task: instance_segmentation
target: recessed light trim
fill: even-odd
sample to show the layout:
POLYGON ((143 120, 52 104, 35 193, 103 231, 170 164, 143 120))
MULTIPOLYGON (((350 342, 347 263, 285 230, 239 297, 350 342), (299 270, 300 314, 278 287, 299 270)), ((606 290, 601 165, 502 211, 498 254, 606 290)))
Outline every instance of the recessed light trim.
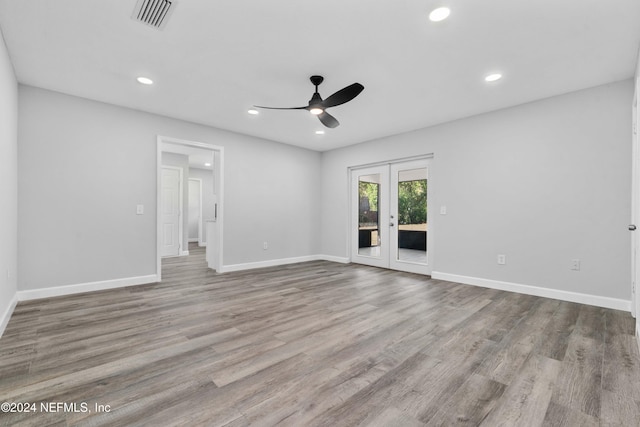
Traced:
POLYGON ((323 130, 316 130, 315 133, 317 135, 324 135, 325 133, 325 131, 323 130))
POLYGON ((451 12, 449 8, 445 7, 441 7, 434 9, 429 15, 429 19, 433 22, 439 22, 444 20, 448 18, 451 12))
POLYGON ((247 112, 248 114, 253 115, 258 115, 259 113, 259 111, 255 109, 249 109, 247 112))
POLYGON ((484 80, 487 82, 494 82, 499 80, 503 77, 501 73, 492 73, 488 75, 487 75, 484 80))
POLYGON ((204 163, 204 166, 209 167, 211 166, 211 163, 204 163))
POLYGON ((141 84, 146 85, 151 85, 154 83, 153 80, 147 77, 142 76, 138 76, 136 80, 141 84))

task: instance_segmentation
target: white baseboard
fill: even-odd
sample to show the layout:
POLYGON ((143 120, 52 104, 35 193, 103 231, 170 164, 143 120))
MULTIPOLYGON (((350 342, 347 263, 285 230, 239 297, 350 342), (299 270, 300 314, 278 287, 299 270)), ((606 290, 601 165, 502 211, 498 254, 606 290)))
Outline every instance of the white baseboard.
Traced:
POLYGON ((189 255, 189 251, 187 249, 186 251, 182 250, 181 249, 179 256, 187 256, 189 255))
POLYGON ((317 260, 322 260, 339 263, 346 264, 350 263, 351 262, 349 258, 347 257, 340 257, 328 255, 317 255, 317 260))
POLYGON ((256 262, 236 264, 228 265, 224 265, 222 269, 223 272, 229 272, 247 270, 251 269, 271 267, 304 262, 317 260, 318 258, 315 256, 304 256, 300 257, 296 257, 280 259, 269 260, 256 262))
POLYGON ((190 243, 196 243, 200 240, 197 238, 189 238, 188 241, 190 243))
POLYGON ((7 308, 0 318, 0 337, 2 336, 17 304, 18 300, 17 294, 15 294, 9 303, 7 308))
POLYGON ((118 279, 78 284, 28 290, 18 291, 17 296, 18 301, 23 301, 67 295, 94 291, 118 288, 122 287, 153 283, 158 281, 157 275, 142 276, 118 279))
POLYGON ((349 259, 345 258, 325 255, 307 255, 309 256, 295 257, 271 260, 247 263, 227 265, 224 265, 220 272, 229 272, 260 268, 270 267, 305 262, 323 260, 341 263, 349 263, 349 259))
POLYGON ((448 281, 471 285, 500 290, 555 299, 613 309, 627 311, 631 311, 631 301, 613 298, 592 295, 559 290, 528 285, 479 278, 433 271, 431 277, 435 279, 448 281))

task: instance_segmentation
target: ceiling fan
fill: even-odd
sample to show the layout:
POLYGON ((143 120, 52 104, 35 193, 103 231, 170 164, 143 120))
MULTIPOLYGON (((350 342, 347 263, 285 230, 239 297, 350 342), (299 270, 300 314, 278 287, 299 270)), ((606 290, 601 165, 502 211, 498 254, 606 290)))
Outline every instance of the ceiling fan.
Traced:
POLYGON ((255 106, 256 108, 287 110, 297 110, 306 109, 312 114, 317 116, 322 124, 329 128, 335 128, 340 124, 336 118, 326 112, 326 109, 332 107, 340 105, 350 101, 362 92, 364 86, 359 83, 354 83, 336 92, 323 100, 318 91, 318 87, 325 79, 321 76, 315 75, 310 77, 310 81, 315 87, 315 91, 307 106, 284 108, 275 107, 255 106))

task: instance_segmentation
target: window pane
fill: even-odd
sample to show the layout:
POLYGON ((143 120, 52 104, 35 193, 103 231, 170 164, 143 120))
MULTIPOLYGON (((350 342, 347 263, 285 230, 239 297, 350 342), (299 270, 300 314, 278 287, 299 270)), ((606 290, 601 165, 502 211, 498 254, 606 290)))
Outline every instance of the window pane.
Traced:
POLYGON ((358 181, 359 189, 359 201, 358 230, 359 238, 358 252, 360 255, 380 257, 379 217, 380 174, 367 175, 360 176, 358 181))
POLYGON ((398 176, 398 198, 397 202, 398 210, 398 225, 397 229, 398 247, 397 260, 413 262, 426 263, 427 241, 427 169, 418 169, 399 171, 398 176))

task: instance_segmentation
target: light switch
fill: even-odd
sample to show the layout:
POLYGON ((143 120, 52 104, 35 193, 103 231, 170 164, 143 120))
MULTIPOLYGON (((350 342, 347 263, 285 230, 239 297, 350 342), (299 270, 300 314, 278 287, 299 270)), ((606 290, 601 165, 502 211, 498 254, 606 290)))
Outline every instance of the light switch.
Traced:
POLYGON ((140 204, 138 204, 136 208, 136 213, 137 215, 141 215, 144 214, 144 205, 140 204))
POLYGON ((442 215, 446 215, 447 213, 447 209, 445 205, 444 205, 440 207, 440 214, 442 215))

